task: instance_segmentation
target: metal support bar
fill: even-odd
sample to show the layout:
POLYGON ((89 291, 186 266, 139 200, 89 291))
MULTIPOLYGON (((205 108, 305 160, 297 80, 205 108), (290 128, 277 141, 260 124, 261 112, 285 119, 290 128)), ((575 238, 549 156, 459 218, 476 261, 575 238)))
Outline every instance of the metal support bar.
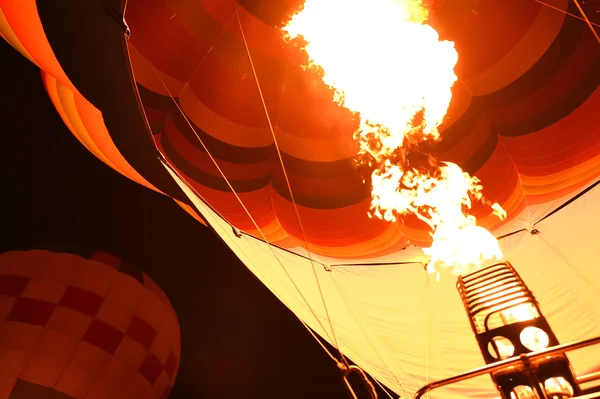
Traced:
MULTIPOLYGON (((546 356, 561 354, 565 352, 582 348, 593 345, 600 344, 600 337, 594 338, 551 347, 541 351, 524 354, 520 356, 507 359, 448 378, 434 382, 424 386, 416 392, 415 399, 419 399, 428 392, 441 387, 465 380, 505 369, 511 366, 522 364, 525 359, 529 361, 542 358, 546 356)), ((593 373, 583 377, 588 377, 588 382, 594 379, 589 377, 597 374, 593 373)), ((580 398, 586 398, 585 396, 580 398)))
POLYGON ((579 396, 572 399, 600 399, 600 392, 596 392, 598 393, 586 394, 588 395, 579 396))
MULTIPOLYGON (((599 381, 600 383, 600 372, 594 372, 592 373, 586 374, 581 376, 577 376, 576 379, 579 384, 585 384, 590 382, 599 381)), ((585 396, 580 396, 572 399, 585 399, 588 397, 584 395, 585 396)), ((500 397, 496 397, 492 399, 503 399, 500 397)), ((600 392, 597 393, 597 394, 600 399, 600 392)))
POLYGON ((587 374, 577 377, 577 382, 580 384, 584 384, 590 382, 596 381, 600 381, 600 371, 596 372, 595 372, 587 374))

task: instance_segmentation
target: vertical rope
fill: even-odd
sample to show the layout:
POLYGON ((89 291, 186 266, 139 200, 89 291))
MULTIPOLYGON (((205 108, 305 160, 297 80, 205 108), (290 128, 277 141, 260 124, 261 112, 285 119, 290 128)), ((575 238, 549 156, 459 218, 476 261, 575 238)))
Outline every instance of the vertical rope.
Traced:
MULTIPOLYGON (((405 385, 401 382, 393 368, 385 361, 369 337, 359 318, 350 303, 348 296, 342 286, 339 284, 334 275, 331 275, 341 297, 353 318, 378 357, 386 367, 390 369, 396 381, 408 398, 410 395, 405 385)), ((394 360, 393 356, 388 351, 388 355, 396 366, 414 385, 413 388, 415 392, 418 388, 418 385, 413 377, 409 374, 399 365, 394 360)), ((376 334, 374 334, 378 338, 376 334)), ((383 342, 382 345, 384 347, 383 342)))
MULTIPOLYGON (((426 385, 429 384, 429 374, 430 338, 431 309, 431 296, 430 275, 426 271, 425 276, 425 297, 426 305, 425 328, 425 373, 426 385)), ((425 397, 429 398, 429 393, 427 393, 425 397)))
POLYGON ((210 53, 213 51, 214 47, 225 31, 231 22, 233 21, 234 15, 232 15, 228 21, 223 27, 211 45, 211 46, 206 52, 192 73, 192 75, 188 79, 185 84, 177 95, 178 98, 185 90, 196 75, 198 71, 210 53))
MULTIPOLYGON (((585 18, 561 9, 557 7, 547 3, 541 0, 532 0, 547 7, 562 13, 566 15, 580 20, 586 22, 586 18, 585 18)), ((600 27, 600 25, 597 24, 590 21, 589 23, 594 26, 599 27, 600 27)))
POLYGON ((593 25, 584 11, 580 4, 578 0, 573 0, 577 8, 581 14, 586 23, 592 32, 592 33, 600 45, 600 37, 597 31, 595 30, 593 25))
POLYGON ((380 388, 390 399, 394 399, 394 397, 390 394, 388 390, 378 379, 374 378, 373 379, 380 388))
POLYGON ((310 334, 319 344, 330 358, 339 366, 340 362, 339 361, 329 350, 322 342, 309 326, 303 321, 299 319, 301 323, 306 329, 310 334))

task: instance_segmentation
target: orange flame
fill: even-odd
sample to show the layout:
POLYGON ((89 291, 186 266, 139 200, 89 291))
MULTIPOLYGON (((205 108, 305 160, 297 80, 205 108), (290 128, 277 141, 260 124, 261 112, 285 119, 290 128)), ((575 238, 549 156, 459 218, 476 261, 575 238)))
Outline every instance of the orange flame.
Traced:
MULTIPOLYGON (((305 49, 309 57, 309 68, 319 66, 323 71, 323 81, 335 90, 335 102, 360 115, 360 126, 354 135, 360 146, 357 160, 372 167, 372 215, 387 221, 397 221, 397 217, 411 212, 432 228, 433 244, 423 251, 431 257, 429 267, 432 272, 437 264, 454 267, 454 272, 462 273, 479 266, 487 259, 503 258, 497 240, 486 230, 476 225, 476 218, 468 213, 473 200, 483 200, 482 189, 478 179, 461 170, 457 164, 439 162, 429 155, 427 164, 418 168, 411 164, 408 157, 417 150, 419 142, 439 139, 438 128, 446 115, 452 96, 452 87, 458 78, 453 71, 459 57, 452 42, 440 40, 434 28, 426 24, 428 13, 419 0, 306 0, 304 6, 283 29, 292 39, 301 36, 306 41, 305 49)), ((491 207, 498 217, 505 218, 505 213, 497 203, 491 207)))

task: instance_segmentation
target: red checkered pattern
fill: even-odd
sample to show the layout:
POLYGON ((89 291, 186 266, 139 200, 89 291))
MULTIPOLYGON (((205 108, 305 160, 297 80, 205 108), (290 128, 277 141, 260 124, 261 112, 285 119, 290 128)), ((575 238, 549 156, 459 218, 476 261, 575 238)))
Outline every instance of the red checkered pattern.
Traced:
POLYGON ((149 277, 108 254, 97 253, 87 259, 71 254, 36 250, 8 252, 0 255, 0 398, 18 397, 15 389, 51 389, 74 399, 137 398, 167 398, 175 379, 180 357, 180 335, 177 317, 166 296, 149 277))

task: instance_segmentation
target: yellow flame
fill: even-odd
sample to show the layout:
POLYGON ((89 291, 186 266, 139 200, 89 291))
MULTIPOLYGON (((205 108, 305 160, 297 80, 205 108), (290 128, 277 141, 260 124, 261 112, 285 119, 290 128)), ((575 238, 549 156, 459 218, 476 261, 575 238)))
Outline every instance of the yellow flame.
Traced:
POLYGON ((500 311, 501 315, 506 324, 525 321, 532 320, 540 316, 537 310, 531 303, 525 303, 500 311))
POLYGON ((319 65, 324 71, 323 81, 338 91, 336 100, 352 111, 361 112, 361 134, 380 132, 379 126, 386 126, 385 136, 380 137, 386 148, 393 149, 403 144, 404 136, 411 131, 411 121, 417 112, 424 110, 423 133, 438 138, 437 127, 443 119, 451 99, 451 87, 457 78, 452 70, 458 59, 453 43, 439 40, 439 35, 431 26, 421 24, 427 17, 427 10, 416 1, 374 0, 307 0, 302 11, 294 16, 284 29, 292 38, 303 36, 307 43, 306 49, 312 63, 319 65))
MULTIPOLYGON (((360 115, 360 126, 354 136, 360 146, 357 160, 374 168, 371 176, 372 190, 372 215, 394 223, 399 215, 414 214, 432 228, 433 245, 423 251, 431 256, 430 271, 438 264, 453 266, 456 273, 463 273, 489 259, 503 257, 497 241, 486 229, 476 226, 476 218, 468 213, 473 200, 482 200, 482 189, 478 179, 462 171, 458 165, 431 159, 426 167, 413 168, 406 158, 423 140, 438 140, 438 128, 446 115, 452 96, 452 86, 458 80, 453 70, 459 57, 452 42, 440 40, 434 28, 426 24, 428 13, 419 0, 306 0, 304 6, 283 29, 292 39, 302 36, 309 59, 308 67, 320 67, 323 72, 323 81, 335 90, 335 102, 360 115)), ((506 214, 497 203, 491 207, 499 218, 506 214)))

